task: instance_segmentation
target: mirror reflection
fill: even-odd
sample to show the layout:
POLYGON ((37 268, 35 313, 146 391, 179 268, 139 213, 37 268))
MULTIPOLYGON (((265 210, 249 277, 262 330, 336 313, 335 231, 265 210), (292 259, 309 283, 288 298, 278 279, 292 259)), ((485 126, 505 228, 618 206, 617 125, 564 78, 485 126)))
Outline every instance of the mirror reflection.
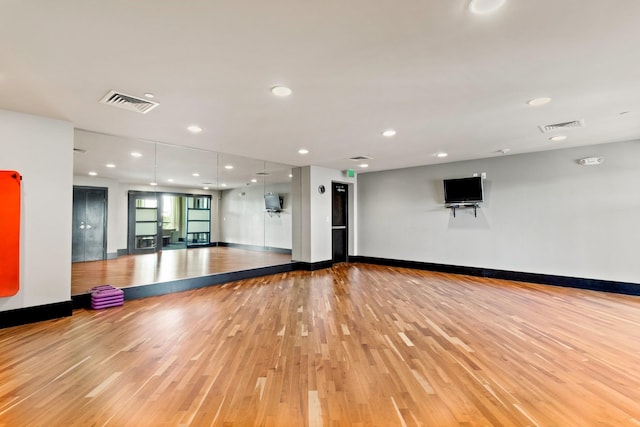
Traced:
POLYGON ((74 177, 72 295, 84 293, 95 286, 108 284, 118 287, 134 286, 291 263, 292 233, 291 208, 291 166, 225 154, 84 131, 75 130, 74 177))

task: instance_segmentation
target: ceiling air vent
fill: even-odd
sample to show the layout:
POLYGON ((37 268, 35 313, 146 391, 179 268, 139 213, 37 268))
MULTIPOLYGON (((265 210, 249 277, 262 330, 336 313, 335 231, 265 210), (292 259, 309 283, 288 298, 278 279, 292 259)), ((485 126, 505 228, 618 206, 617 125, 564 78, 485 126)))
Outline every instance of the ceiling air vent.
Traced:
POLYGON ((100 101, 100 103, 144 114, 147 113, 159 105, 158 103, 133 96, 121 93, 112 90, 104 96, 100 101))
POLYGON ((73 151, 75 153, 82 154, 86 153, 87 150, 86 149, 76 148, 74 146, 73 151))
POLYGON ((561 130, 576 128, 581 128, 585 126, 584 119, 580 119, 582 120, 578 120, 553 124, 547 125, 540 125, 539 128, 543 133, 550 133, 555 132, 561 130))
POLYGON ((256 172, 256 175, 259 176, 268 176, 271 174, 267 172, 256 172))
POLYGON ((371 160, 372 158, 373 157, 363 156, 356 156, 349 159, 353 161, 371 160))

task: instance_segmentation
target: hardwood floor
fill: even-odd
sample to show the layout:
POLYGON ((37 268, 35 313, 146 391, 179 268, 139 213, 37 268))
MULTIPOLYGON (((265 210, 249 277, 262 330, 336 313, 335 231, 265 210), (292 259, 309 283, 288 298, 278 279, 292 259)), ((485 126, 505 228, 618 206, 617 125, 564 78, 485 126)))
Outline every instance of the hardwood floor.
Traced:
POLYGON ((131 426, 341 426, 640 426, 640 301, 637 297, 361 264, 343 264, 311 273, 298 271, 158 297, 127 301, 124 306, 101 311, 77 310, 72 317, 0 330, 0 425, 11 426, 131 426))
POLYGON ((208 247, 188 249, 168 250, 150 254, 122 256, 112 260, 72 263, 72 274, 71 295, 77 295, 86 292, 95 286, 107 284, 117 287, 124 287, 148 284, 234 271, 238 271, 267 266, 286 264, 291 262, 291 255, 279 253, 262 251, 256 251, 227 247, 208 247))

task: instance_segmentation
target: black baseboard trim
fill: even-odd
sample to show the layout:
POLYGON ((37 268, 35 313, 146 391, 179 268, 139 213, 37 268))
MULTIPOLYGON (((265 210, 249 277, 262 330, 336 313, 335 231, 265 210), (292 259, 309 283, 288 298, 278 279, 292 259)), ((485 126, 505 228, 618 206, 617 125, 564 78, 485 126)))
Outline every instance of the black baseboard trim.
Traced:
POLYGON ((226 247, 236 248, 254 251, 267 252, 287 254, 292 255, 292 250, 290 249, 274 247, 266 246, 250 245, 233 243, 223 242, 217 242, 217 246, 226 247))
POLYGON ((333 264, 333 260, 326 260, 328 261, 313 262, 315 263, 303 262, 299 261, 295 262, 296 270, 307 271, 314 271, 322 269, 331 268, 333 264))
POLYGON ((624 282, 551 275, 472 267, 468 267, 451 265, 381 258, 362 256, 351 256, 348 261, 398 267, 402 267, 415 269, 474 276, 517 281, 540 284, 574 288, 629 295, 640 296, 640 284, 624 282))
POLYGON ((0 312, 0 329, 42 321, 71 316, 73 307, 72 300, 37 306, 16 309, 0 312))
POLYGON ((117 249, 116 256, 118 257, 126 255, 130 254, 129 253, 128 249, 117 249))

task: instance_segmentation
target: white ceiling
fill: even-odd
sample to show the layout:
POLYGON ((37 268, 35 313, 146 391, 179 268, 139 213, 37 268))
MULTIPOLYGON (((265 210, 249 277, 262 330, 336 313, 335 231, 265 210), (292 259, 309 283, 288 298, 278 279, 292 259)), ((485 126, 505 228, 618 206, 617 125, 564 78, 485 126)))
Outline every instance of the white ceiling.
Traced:
POLYGON ((501 148, 511 148, 510 154, 636 139, 640 136, 640 0, 510 0, 493 16, 476 16, 466 11, 467 0, 365 0, 339 1, 273 0, 269 1, 83 0, 3 0, 0 9, 0 108, 72 121, 78 129, 208 150, 299 166, 310 164, 338 169, 357 167, 348 157, 370 155, 369 171, 496 156, 501 148), (137 97, 151 91, 161 106, 144 115, 97 103, 111 88, 137 97), (567 131, 568 141, 552 143, 537 126, 584 118, 586 127, 567 131), (289 98, 276 98, 268 90, 276 84, 285 84, 295 91, 289 98), (528 106, 525 101, 541 96, 553 97, 551 104, 536 108, 528 106), (195 122, 205 130, 193 136, 184 129, 195 122), (395 138, 384 138, 380 133, 388 127, 398 130, 395 138), (450 153, 445 160, 433 156, 438 150, 450 153), (304 157, 296 152, 303 146, 311 151, 304 157))

